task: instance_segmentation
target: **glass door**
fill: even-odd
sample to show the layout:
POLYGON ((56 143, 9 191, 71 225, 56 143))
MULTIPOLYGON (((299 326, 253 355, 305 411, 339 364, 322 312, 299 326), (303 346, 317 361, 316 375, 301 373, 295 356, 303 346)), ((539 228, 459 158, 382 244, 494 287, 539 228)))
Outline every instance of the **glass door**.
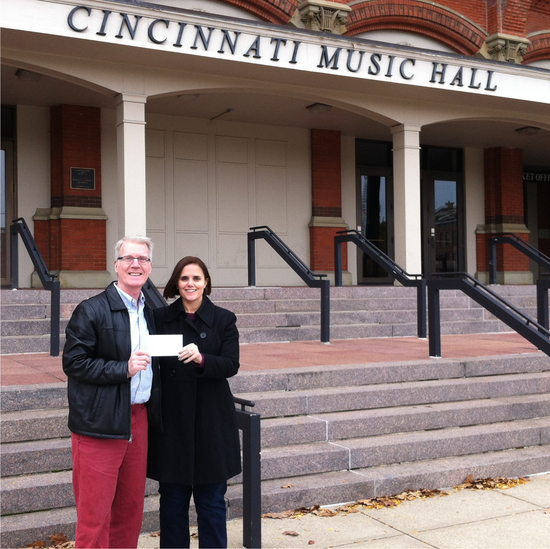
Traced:
POLYGON ((423 265, 425 274, 429 276, 432 273, 456 272, 464 270, 463 265, 462 208, 462 188, 461 181, 457 178, 432 177, 424 177, 422 191, 423 213, 422 219, 423 229, 423 265))
POLYGON ((14 217, 14 200, 13 189, 14 185, 13 168, 13 143, 3 141, 0 156, 1 195, 0 204, 0 232, 1 230, 0 254, 1 286, 7 286, 11 283, 10 262, 10 228, 11 222, 14 217))
MULTIPOLYGON (((393 256, 393 249, 392 234, 393 229, 392 222, 393 207, 391 178, 388 174, 375 171, 365 171, 361 170, 359 174, 359 188, 360 206, 358 210, 360 214, 360 222, 358 228, 363 236, 387 255, 393 256)), ((358 283, 388 283, 392 281, 387 273, 362 251, 358 250, 358 283)))

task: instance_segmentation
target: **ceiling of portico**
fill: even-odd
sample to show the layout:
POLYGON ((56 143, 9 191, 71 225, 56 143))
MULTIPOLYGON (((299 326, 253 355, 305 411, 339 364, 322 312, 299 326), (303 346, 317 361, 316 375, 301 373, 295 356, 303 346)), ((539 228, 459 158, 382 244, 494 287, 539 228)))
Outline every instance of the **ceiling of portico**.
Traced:
MULTIPOLYGON (((317 91, 313 89, 310 97, 300 97, 267 93, 248 93, 244 90, 201 93, 192 102, 176 95, 148 99, 145 113, 208 119, 265 125, 325 129, 339 131, 343 134, 360 138, 391 141, 391 127, 357 113, 344 107, 341 103, 327 112, 312 112, 305 107, 315 102, 331 102, 322 99, 323 90, 317 91)), ((523 121, 514 122, 503 120, 456 120, 424 126, 421 131, 421 144, 466 148, 483 148, 498 147, 521 148, 524 152, 524 163, 529 166, 549 166, 550 131, 541 130, 538 134, 527 136, 518 134, 515 130, 520 127, 537 123, 523 121)), ((115 93, 104 93, 50 76, 42 75, 38 83, 16 77, 17 66, 2 65, 2 104, 20 104, 47 107, 58 104, 77 104, 110 109, 115 109, 115 93)))

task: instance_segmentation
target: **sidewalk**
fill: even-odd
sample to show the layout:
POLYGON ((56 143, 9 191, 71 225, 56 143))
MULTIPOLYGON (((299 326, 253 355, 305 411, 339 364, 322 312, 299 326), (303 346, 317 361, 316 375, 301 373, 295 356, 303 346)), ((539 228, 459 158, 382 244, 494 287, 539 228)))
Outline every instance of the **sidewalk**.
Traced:
MULTIPOLYGON (((396 507, 379 509, 364 509, 352 514, 341 514, 331 517, 322 517, 308 514, 298 518, 275 519, 263 518, 262 523, 262 545, 263 549, 314 547, 320 548, 417 549, 423 548, 522 549, 550 549, 550 473, 531 477, 525 484, 506 489, 484 490, 461 490, 447 489, 450 495, 407 501, 396 507), (299 535, 289 535, 284 532, 292 532, 299 535)), ((242 548, 242 519, 228 521, 229 548, 242 548)), ((141 535, 139 548, 159 548, 159 538, 148 535, 141 535)), ((199 547, 195 538, 190 547, 199 547)))

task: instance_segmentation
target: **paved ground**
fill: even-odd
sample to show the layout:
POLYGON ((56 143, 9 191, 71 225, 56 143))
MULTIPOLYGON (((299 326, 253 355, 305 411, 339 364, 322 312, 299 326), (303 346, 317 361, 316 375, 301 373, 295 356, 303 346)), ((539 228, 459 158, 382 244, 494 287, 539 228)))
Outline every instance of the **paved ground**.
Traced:
MULTIPOLYGON (((486 549, 550 549, 550 473, 531 477, 527 483, 507 489, 487 490, 448 490, 450 495, 404 502, 395 508, 365 509, 353 514, 341 514, 331 517, 321 517, 308 514, 300 518, 272 519, 263 518, 262 523, 262 548, 297 548, 308 547, 327 548, 410 549, 432 548, 449 549, 459 548, 486 549), (290 536, 284 532, 295 532, 298 536, 290 536)), ((242 520, 228 521, 229 548, 242 548, 242 520)), ((159 538, 144 534, 140 539, 139 548, 159 548, 159 538)), ((197 540, 192 540, 192 547, 198 547, 197 540)))
MULTIPOLYGON (((327 365, 401 361, 429 358, 429 341, 410 338, 384 338, 336 340, 329 344, 324 344, 317 341, 277 343, 246 344, 241 346, 241 371, 247 371, 327 365)), ((516 333, 502 333, 500 334, 474 334, 441 336, 442 358, 460 358, 537 352, 536 348, 516 333)), ((0 381, 2 386, 50 383, 57 383, 67 380, 61 369, 61 357, 51 357, 46 354, 1 355, 0 381)))

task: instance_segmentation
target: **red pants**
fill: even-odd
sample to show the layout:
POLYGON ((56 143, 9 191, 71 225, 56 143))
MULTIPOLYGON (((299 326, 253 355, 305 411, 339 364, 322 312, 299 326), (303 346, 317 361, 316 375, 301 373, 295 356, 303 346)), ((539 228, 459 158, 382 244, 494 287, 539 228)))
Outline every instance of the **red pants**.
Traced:
POLYGON ((147 412, 146 405, 132 405, 132 442, 120 439, 104 439, 80 435, 72 433, 73 483, 77 513, 76 539, 75 548, 136 548, 142 524, 145 492, 148 430, 147 412))

